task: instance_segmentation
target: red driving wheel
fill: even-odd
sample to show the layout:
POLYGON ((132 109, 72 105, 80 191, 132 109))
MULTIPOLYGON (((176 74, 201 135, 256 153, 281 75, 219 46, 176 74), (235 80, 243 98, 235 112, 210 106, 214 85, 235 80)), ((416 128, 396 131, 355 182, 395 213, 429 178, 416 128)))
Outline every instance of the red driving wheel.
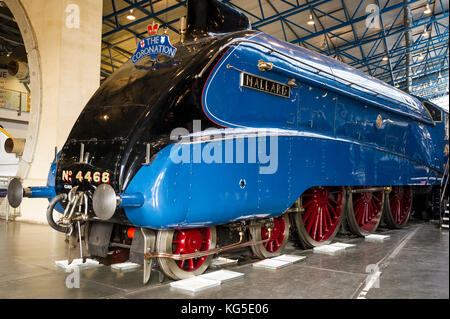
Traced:
POLYGON ((301 206, 300 213, 292 214, 292 222, 295 227, 295 231, 296 237, 304 248, 310 248, 331 242, 338 232, 342 219, 345 206, 345 191, 344 187, 313 187, 303 193, 298 204, 301 206))

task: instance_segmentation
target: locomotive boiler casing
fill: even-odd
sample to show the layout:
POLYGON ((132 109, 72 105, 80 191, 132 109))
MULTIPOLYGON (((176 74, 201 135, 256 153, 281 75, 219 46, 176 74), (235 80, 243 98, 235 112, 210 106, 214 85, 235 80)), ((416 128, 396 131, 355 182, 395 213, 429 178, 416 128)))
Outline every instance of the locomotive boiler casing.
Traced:
MULTIPOLYGON (((277 216, 286 211, 305 190, 314 186, 341 186, 429 185, 438 183, 444 164, 444 123, 433 121, 417 99, 334 61, 303 49, 289 46, 267 35, 260 33, 246 37, 253 42, 242 42, 228 49, 209 75, 202 92, 202 108, 208 118, 223 128, 210 132, 223 137, 212 141, 195 141, 189 144, 190 162, 182 164, 173 163, 170 152, 172 147, 182 148, 182 143, 171 145, 161 151, 151 165, 142 167, 125 192, 143 192, 146 204, 141 207, 124 209, 132 224, 155 228, 184 228, 223 224, 238 220, 277 216), (271 174, 260 174, 266 163, 226 163, 225 155, 221 154, 221 163, 195 163, 194 156, 196 147, 203 155, 205 148, 226 150, 227 140, 231 137, 234 149, 238 140, 244 139, 247 144, 257 144, 256 136, 277 136, 278 159, 276 171, 271 174), (295 76, 297 85, 286 98, 243 87, 240 83, 243 72, 281 83, 286 83, 295 76), (344 77, 365 81, 366 86, 392 95, 396 100, 378 96, 369 91, 347 86, 332 75, 339 74, 344 77), (264 60, 279 68, 279 72, 258 70, 258 60, 264 60), (329 72, 320 74, 315 69, 289 59, 287 55, 303 59, 303 62, 329 72), (381 126, 377 128, 377 117, 382 119, 381 126), (399 103, 398 99, 404 99, 411 104, 399 103), (271 45, 273 51, 267 50, 267 44, 271 45), (240 185, 240 181, 245 181, 245 186, 240 185)), ((271 149, 268 140, 265 150, 271 149)))
POLYGON ((129 62, 107 79, 85 107, 73 128, 58 160, 55 187, 56 193, 68 192, 74 186, 94 192, 101 183, 109 183, 117 194, 143 194, 143 205, 119 207, 110 221, 157 229, 194 227, 225 224, 234 221, 282 215, 304 191, 313 186, 342 186, 431 185, 439 183, 444 161, 444 113, 440 109, 442 121, 435 121, 419 100, 332 59, 280 41, 261 32, 242 31, 233 33, 210 35, 196 42, 177 45, 177 54, 173 60, 167 59, 155 64, 133 64, 129 62), (244 162, 227 162, 225 153, 220 154, 220 161, 196 162, 195 155, 228 148, 231 140, 234 151, 238 143, 245 145, 244 162), (263 142, 265 151, 271 152, 271 138, 276 138, 277 156, 275 170, 264 174, 260 172, 270 169, 270 163, 248 161, 253 146, 263 147, 259 139, 264 135, 267 139, 263 142), (265 88, 242 85, 245 74, 265 83, 279 83, 280 91, 270 92, 265 88), (187 145, 190 159, 187 163, 176 163, 170 155, 187 145), (189 133, 189 142, 170 138, 171 130, 183 126, 189 133), (202 121, 201 130, 215 128, 204 136, 196 136, 193 128, 196 118, 202 121), (151 145, 151 159, 145 160, 147 143, 151 145), (259 61, 264 62, 273 69, 260 69, 259 61), (208 140, 208 134, 216 135, 215 141, 208 140))

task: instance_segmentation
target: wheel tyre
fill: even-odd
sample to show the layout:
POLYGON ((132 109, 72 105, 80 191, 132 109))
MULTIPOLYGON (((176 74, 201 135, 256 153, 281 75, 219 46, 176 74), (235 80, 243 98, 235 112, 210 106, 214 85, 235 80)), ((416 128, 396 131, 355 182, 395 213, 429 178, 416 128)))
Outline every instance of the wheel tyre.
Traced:
POLYGON ((385 205, 384 220, 389 228, 398 229, 402 228, 406 226, 411 214, 412 205, 413 199, 413 195, 412 190, 410 186, 394 186, 391 191, 388 195, 389 200, 385 200, 385 205), (402 215, 399 218, 398 214, 402 215))
MULTIPOLYGON (((345 217, 346 203, 347 198, 346 194, 346 190, 342 187, 342 201, 340 205, 341 209, 337 223, 333 232, 329 236, 326 240, 321 241, 317 241, 312 238, 307 231, 307 230, 303 221, 303 214, 298 212, 290 214, 292 234, 294 239, 299 243, 302 248, 307 249, 329 244, 331 243, 337 234, 345 217)), ((302 206, 302 198, 301 196, 296 205, 302 206)))
MULTIPOLYGON (((181 268, 175 260, 167 258, 158 258, 158 262, 163 272, 169 277, 176 280, 190 278, 204 273, 210 264, 212 259, 214 255, 206 256, 206 257, 202 264, 196 269, 191 271, 187 271, 181 268)), ((173 242, 176 230, 161 230, 157 232, 156 247, 156 251, 163 253, 173 253, 173 242)), ((209 243, 208 250, 215 248, 216 244, 216 228, 213 226, 208 227, 210 234, 210 239, 209 243)))
POLYGON ((375 216, 369 221, 371 224, 368 228, 366 225, 362 225, 358 222, 357 217, 355 212, 354 193, 348 192, 346 213, 346 217, 347 223, 351 232, 356 235, 364 237, 365 236, 375 232, 381 222, 383 218, 384 207, 385 201, 386 196, 384 191, 380 191, 381 195, 381 203, 377 204, 375 203, 377 207, 371 209, 379 209, 379 212, 375 213, 375 216))
MULTIPOLYGON (((287 213, 275 219, 275 226, 272 232, 271 239, 268 243, 261 243, 256 245, 251 246, 252 251, 257 258, 263 259, 278 256, 282 253, 289 239, 290 225, 290 221, 287 213), (273 242, 278 246, 275 250, 271 252, 267 244, 273 242)), ((250 224, 249 230, 251 238, 255 241, 260 241, 267 238, 267 230, 258 223, 256 221, 252 221, 250 224)))

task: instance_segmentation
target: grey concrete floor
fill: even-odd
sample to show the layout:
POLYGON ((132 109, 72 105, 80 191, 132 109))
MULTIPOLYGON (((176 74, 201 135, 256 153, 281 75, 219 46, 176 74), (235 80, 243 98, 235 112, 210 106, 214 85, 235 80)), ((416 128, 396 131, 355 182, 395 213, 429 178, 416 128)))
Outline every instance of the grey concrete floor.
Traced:
POLYGON ((380 243, 367 242, 363 239, 340 236, 337 241, 352 243, 357 246, 337 256, 321 255, 294 248, 292 244, 287 245, 286 253, 308 256, 302 262, 274 271, 253 268, 251 264, 254 260, 248 260, 228 269, 244 273, 244 277, 195 294, 186 293, 170 288, 168 278, 160 284, 157 272, 153 272, 151 281, 147 286, 142 285, 142 268, 129 272, 117 272, 106 266, 81 270, 80 288, 70 289, 66 287, 67 272, 55 266, 54 260, 66 259, 64 237, 47 226, 15 222, 6 223, 0 220, 0 299, 7 298, 173 298, 181 299, 192 298, 248 299, 283 298, 378 298, 449 298, 449 235, 447 230, 440 230, 435 223, 412 222, 407 228, 399 230, 390 230, 382 229, 379 233, 390 235, 390 239, 380 243), (380 271, 379 288, 366 289, 367 265, 377 265, 380 271))

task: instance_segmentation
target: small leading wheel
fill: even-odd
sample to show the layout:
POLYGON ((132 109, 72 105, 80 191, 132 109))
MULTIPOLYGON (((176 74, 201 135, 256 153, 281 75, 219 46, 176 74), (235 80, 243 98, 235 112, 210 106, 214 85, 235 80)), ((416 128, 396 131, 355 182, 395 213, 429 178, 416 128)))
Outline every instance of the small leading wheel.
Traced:
POLYGON ((270 240, 269 237, 269 233, 268 228, 260 223, 254 222, 250 223, 250 235, 254 241, 260 241, 269 239, 268 241, 252 246, 251 247, 253 252, 257 257, 262 259, 277 256, 281 254, 285 247, 288 241, 290 224, 287 214, 283 215, 273 219, 273 227, 270 234, 270 240))
POLYGON ((384 190, 378 191, 367 191, 355 193, 350 193, 348 197, 347 219, 350 230, 355 234, 361 236, 365 236, 376 231, 382 218, 384 203, 384 190))
MULTIPOLYGON (((187 254, 209 250, 215 248, 216 242, 216 227, 210 227, 190 229, 170 230, 162 230, 158 231, 156 242, 156 252, 175 254, 187 254)), ((189 278, 203 273, 211 263, 213 255, 205 256, 183 260, 175 260, 167 258, 158 258, 158 263, 165 274, 171 278, 176 280, 189 278)))
POLYGON ((388 226, 392 228, 400 228, 404 227, 409 219, 411 211, 412 205, 412 191, 411 187, 407 186, 393 186, 391 191, 389 194, 389 200, 386 201, 385 221, 388 226))
POLYGON ((346 192, 344 187, 313 187, 304 192, 298 201, 296 205, 300 208, 300 212, 291 214, 291 222, 295 229, 294 236, 300 243, 306 249, 330 243, 336 235, 342 222, 342 217, 345 207, 346 192))

